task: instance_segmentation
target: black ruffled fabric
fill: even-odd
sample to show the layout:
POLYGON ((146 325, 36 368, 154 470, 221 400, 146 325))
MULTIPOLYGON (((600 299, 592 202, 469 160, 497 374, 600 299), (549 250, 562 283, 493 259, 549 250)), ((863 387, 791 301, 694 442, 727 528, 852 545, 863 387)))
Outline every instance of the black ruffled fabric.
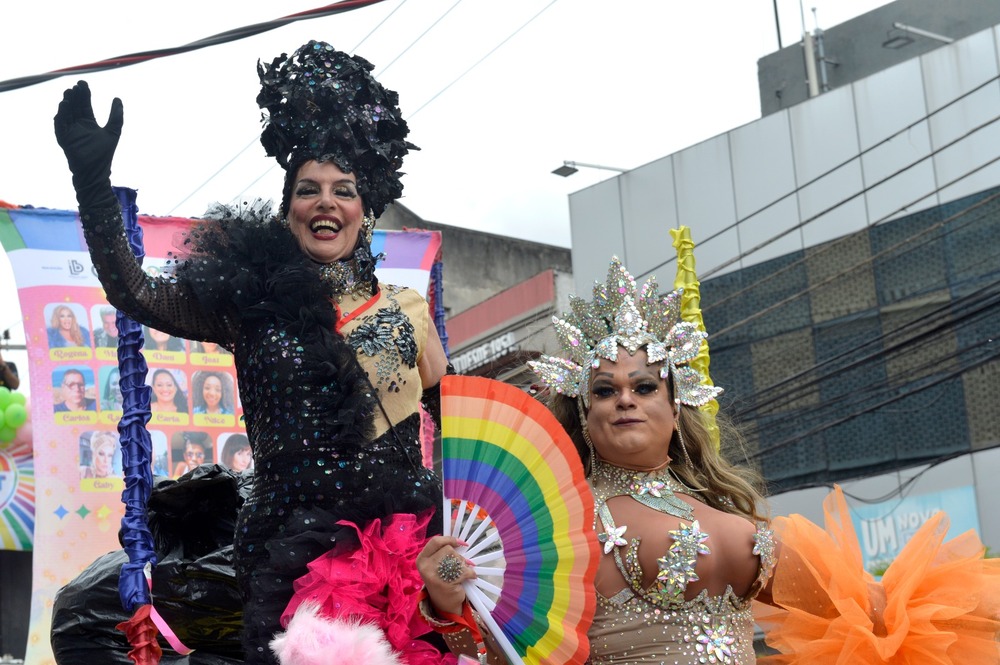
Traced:
MULTIPOLYGON (((373 441, 373 412, 378 406, 376 394, 350 345, 337 334, 332 286, 321 278, 320 267, 302 253, 290 232, 276 221, 266 204, 234 209, 216 208, 212 216, 179 240, 180 259, 169 278, 151 279, 137 267, 123 237, 109 240, 100 234, 103 225, 117 222, 118 209, 83 214, 88 243, 101 249, 91 253, 114 304, 140 322, 187 338, 219 342, 234 353, 248 435, 255 458, 252 490, 234 501, 229 480, 206 482, 192 496, 203 509, 217 506, 217 515, 239 509, 234 523, 203 527, 165 501, 157 519, 177 515, 180 540, 153 525, 161 568, 154 572, 154 596, 161 605, 164 573, 177 582, 177 611, 166 605, 161 610, 180 637, 200 644, 202 656, 243 657, 242 663, 273 664, 268 645, 291 594, 294 580, 307 572, 306 564, 332 547, 353 543, 354 530, 335 526, 342 519, 361 526, 395 512, 419 514, 440 507, 441 485, 433 473, 420 465, 419 416, 416 412, 373 441), (214 589, 220 593, 214 611, 227 618, 215 628, 184 609, 191 598, 184 589, 203 595, 214 589), (221 610, 232 587, 225 566, 230 552, 242 606, 240 614, 221 610), (190 575, 191 556, 205 560, 213 573, 190 575), (164 564, 163 552, 179 552, 176 576, 164 564), (242 648, 234 642, 237 624, 242 632, 242 648)), ((86 592, 79 592, 60 606, 60 629, 69 640, 88 635, 86 623, 102 619, 86 615, 86 592), (74 634, 73 612, 80 612, 74 634)), ((178 480, 170 496, 183 497, 201 477, 195 472, 178 480)), ((73 646, 58 651, 73 659, 73 646)), ((121 642, 107 633, 105 645, 121 642)), ((440 532, 439 516, 431 532, 440 532)))
POLYGON ((209 210, 209 218, 187 234, 181 245, 184 257, 175 270, 176 277, 196 286, 196 294, 204 308, 222 310, 233 308, 240 313, 243 329, 251 329, 274 322, 303 342, 307 376, 302 377, 304 381, 319 384, 336 384, 339 390, 314 396, 322 402, 326 427, 348 448, 362 448, 373 436, 371 417, 377 405, 366 377, 356 359, 354 351, 337 332, 332 288, 320 278, 320 267, 303 253, 294 237, 274 216, 268 204, 258 203, 240 208, 217 205, 209 210))
POLYGON ((419 463, 419 415, 414 403, 414 414, 373 440, 373 414, 378 405, 376 392, 357 359, 355 350, 337 333, 332 287, 320 277, 320 267, 305 256, 289 231, 273 219, 266 207, 253 206, 238 210, 216 208, 212 219, 192 230, 182 243, 184 259, 175 270, 175 279, 189 285, 202 310, 236 312, 239 329, 232 343, 248 434, 255 458, 255 486, 237 520, 234 544, 234 565, 244 601, 244 646, 249 663, 274 663, 266 644, 280 628, 279 618, 292 594, 292 582, 307 572, 306 564, 336 545, 349 547, 354 542, 355 530, 336 526, 338 520, 349 520, 362 528, 370 521, 396 512, 419 514, 439 507, 441 494, 440 481, 419 463))

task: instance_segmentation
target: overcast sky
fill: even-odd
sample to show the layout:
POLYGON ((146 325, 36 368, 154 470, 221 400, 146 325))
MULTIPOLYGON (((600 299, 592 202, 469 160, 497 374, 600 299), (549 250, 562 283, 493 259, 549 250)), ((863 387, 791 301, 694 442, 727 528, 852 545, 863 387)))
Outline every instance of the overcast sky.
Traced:
MULTIPOLYGON (((115 95, 124 100, 125 124, 113 171, 113 183, 138 189, 141 214, 197 216, 213 201, 279 197, 282 173, 260 148, 257 65, 314 38, 370 59, 381 82, 400 93, 400 105, 411 127, 410 139, 423 149, 406 157, 403 204, 426 220, 569 247, 568 194, 611 176, 611 172, 584 169, 567 179, 549 173, 566 159, 631 169, 760 117, 756 60, 778 49, 773 0, 678 1, 670 0, 390 0, 333 17, 303 21, 240 41, 85 77, 92 87, 97 118, 103 123, 115 95)), ((139 51, 185 44, 223 31, 322 6, 324 0, 135 2, 126 0, 54 1, 0 3, 0 79, 9 79, 139 51)), ((76 205, 65 160, 53 139, 51 119, 64 89, 76 80, 68 77, 0 95, 0 199, 19 205, 71 209, 76 205)), ((777 0, 783 45, 801 40, 803 8, 808 30, 816 26, 811 9, 816 6, 820 26, 826 28, 887 3, 883 0, 777 0)), ((12 276, 5 256, 0 258, 0 330, 10 327, 13 339, 23 342, 12 276)))

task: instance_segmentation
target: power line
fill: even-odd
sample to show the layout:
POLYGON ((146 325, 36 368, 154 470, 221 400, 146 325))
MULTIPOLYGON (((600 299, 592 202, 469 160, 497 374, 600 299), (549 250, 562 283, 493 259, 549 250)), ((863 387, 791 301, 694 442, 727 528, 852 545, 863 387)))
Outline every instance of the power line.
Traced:
POLYGON ((381 76, 394 64, 435 27, 460 4, 463 0, 455 0, 457 1, 440 16, 414 40, 407 46, 394 58, 377 73, 376 78, 381 76))
POLYGON ((507 37, 504 39, 461 74, 453 80, 414 111, 407 116, 407 121, 413 117, 468 74, 514 37, 559 0, 552 0, 548 4, 530 18, 507 37))
MULTIPOLYGON (((1000 302, 1000 293, 994 289, 992 293, 974 302, 974 308, 939 324, 932 330, 922 332, 912 338, 898 341, 891 346, 875 350, 834 369, 826 374, 817 374, 808 384, 809 390, 789 391, 791 396, 788 400, 781 396, 770 399, 763 407, 787 403, 791 399, 800 399, 818 394, 830 380, 869 364, 883 355, 887 362, 897 362, 908 357, 919 356, 927 346, 940 340, 939 333, 953 331, 980 323, 986 317, 993 313, 1000 302)), ((787 412, 770 419, 766 427, 773 427, 782 420, 793 420, 801 428, 804 424, 804 418, 823 420, 822 412, 841 407, 844 403, 848 405, 860 403, 872 395, 890 388, 889 377, 884 381, 853 390, 834 397, 824 398, 821 406, 812 409, 804 416, 799 412, 787 412)), ((993 344, 990 337, 970 345, 959 347, 948 353, 932 357, 892 376, 892 384, 913 383, 928 375, 941 371, 955 361, 962 359, 970 350, 986 344, 993 344)), ((736 414, 737 418, 745 414, 756 413, 753 429, 760 429, 760 418, 769 414, 760 414, 760 409, 748 409, 736 414)), ((880 341, 880 337, 869 341, 864 346, 880 341)), ((989 286, 996 287, 999 282, 995 281, 989 286)))
MULTIPOLYGON (((915 355, 921 352, 923 347, 938 341, 942 333, 954 331, 977 322, 1000 302, 995 289, 1000 280, 994 280, 985 286, 959 299, 953 300, 926 315, 883 334, 857 343, 853 348, 844 351, 795 375, 757 392, 749 397, 758 404, 736 411, 735 418, 768 416, 770 406, 816 395, 831 379, 854 370, 882 356, 892 361, 907 355, 915 355), (887 340, 894 340, 888 345, 879 345, 887 340)), ((961 348, 952 354, 937 357, 924 364, 893 376, 895 381, 930 370, 934 364, 943 365, 952 359, 953 354, 962 352, 961 348)), ((831 398, 824 399, 824 407, 830 406, 831 398)))
MULTIPOLYGON (((1000 191, 983 200, 971 206, 967 209, 921 231, 881 252, 877 253, 846 269, 810 286, 803 290, 796 293, 714 333, 713 338, 720 337, 805 295, 816 289, 826 285, 838 278, 892 251, 905 244, 914 238, 932 232, 965 212, 990 202, 1000 197, 1000 191)), ((1000 161, 1000 154, 998 156, 947 183, 945 187, 950 186, 992 164, 1000 161)), ((721 303, 715 303, 705 308, 706 314, 721 303)), ((794 266, 803 264, 807 259, 803 258, 789 265, 794 266)), ((791 268, 786 266, 774 274, 782 274, 791 268)), ((824 251, 828 251, 829 246, 816 251, 812 256, 824 251)), ((757 283, 756 287, 769 280, 773 275, 757 283)), ((747 287, 738 293, 745 294, 751 287, 747 287)), ((928 195, 924 194, 913 202, 921 200, 928 195)), ((726 302, 730 297, 725 297, 720 302, 726 302)))
MULTIPOLYGON (((446 91, 478 66, 559 0, 552 0, 547 5, 516 29, 477 61, 407 116, 407 120, 411 119, 421 110, 430 104, 446 91)), ((451 7, 378 73, 381 75, 416 43, 422 38, 463 0, 457 0, 451 7)), ((183 200, 186 201, 195 193, 203 188, 233 161, 234 157, 183 200)), ((273 164, 265 172, 244 188, 234 200, 241 198, 245 192, 274 168, 273 164)), ((376 28, 382 25, 388 18, 387 16, 376 28)), ((251 146, 257 139, 251 141, 251 146)))
POLYGON ((222 166, 218 170, 205 180, 196 188, 192 191, 181 201, 172 207, 168 215, 173 215, 174 211, 185 203, 195 195, 199 191, 205 187, 208 183, 220 174, 252 146, 258 143, 259 139, 255 138, 222 166))
POLYGON ((959 368, 937 377, 914 388, 906 391, 900 390, 894 395, 886 398, 879 402, 855 412, 846 414, 838 419, 826 422, 802 433, 797 433, 779 442, 758 450, 750 454, 750 458, 758 458, 790 445, 801 442, 810 437, 836 426, 843 424, 863 415, 879 409, 885 406, 932 387, 1000 358, 1000 344, 992 344, 992 340, 987 340, 965 351, 987 345, 993 345, 993 353, 976 358, 975 362, 970 362, 959 368))
MULTIPOLYGON (((822 211, 747 251, 705 273, 702 277, 707 278, 719 270, 744 258, 793 231, 800 229, 837 208, 879 186, 919 163, 932 157, 1000 119, 999 115, 974 128, 962 136, 882 179, 843 199, 822 211)), ((869 224, 870 228, 887 220, 929 196, 966 178, 1000 160, 999 156, 968 171, 930 192, 922 193, 915 198, 869 224)), ((799 266, 807 260, 806 256, 787 265, 762 279, 756 286, 771 280, 799 266)), ((816 256, 832 250, 852 236, 844 236, 816 249, 808 258, 814 260, 816 256)), ((752 287, 748 287, 712 304, 707 309, 718 307, 738 296, 743 294, 752 287)))
POLYGON ((163 57, 181 54, 242 39, 269 31, 298 21, 329 16, 375 4, 384 0, 341 0, 332 4, 317 8, 300 12, 269 21, 254 24, 230 30, 180 46, 133 53, 91 63, 72 66, 40 74, 0 81, 0 93, 26 87, 67 75, 91 73, 133 65, 163 57))
MULTIPOLYGON (((889 352, 901 345, 911 345, 924 336, 943 331, 944 327, 932 327, 939 320, 955 322, 953 314, 977 299, 982 297, 986 291, 996 285, 994 281, 964 296, 949 300, 920 318, 902 325, 877 337, 868 340, 812 366, 805 370, 760 390, 753 394, 757 402, 767 396, 766 404, 779 403, 792 398, 792 393, 802 394, 803 389, 817 386, 824 378, 834 376, 833 372, 821 376, 824 367, 833 366, 838 362, 871 346, 889 339, 900 338, 917 328, 924 328, 923 332, 919 332, 892 346, 874 350, 866 357, 856 362, 861 362, 889 352), (814 379, 802 382, 809 374, 816 375, 814 379)), ((761 411, 761 406, 738 412, 737 417, 761 411)), ((983 218, 980 217, 950 230, 946 233, 952 233, 983 218)), ((980 261, 976 265, 989 260, 996 260, 993 256, 980 261)), ((852 369, 852 365, 840 369, 844 370, 852 369)))
MULTIPOLYGON (((927 330, 919 331, 911 337, 899 339, 887 347, 865 351, 863 355, 851 358, 853 350, 840 354, 837 358, 850 361, 825 373, 816 372, 817 366, 799 375, 814 373, 814 378, 809 381, 810 389, 800 391, 791 385, 788 390, 789 400, 782 395, 773 396, 761 409, 747 409, 742 414, 757 413, 749 432, 778 431, 791 424, 796 432, 778 445, 762 448, 757 455, 767 454, 772 449, 803 440, 808 436, 841 423, 844 419, 831 421, 829 414, 857 408, 882 394, 915 386, 908 392, 901 394, 899 399, 936 385, 942 376, 948 379, 976 368, 1000 356, 1000 345, 989 335, 983 336, 976 342, 957 347, 952 351, 931 357, 879 382, 852 389, 834 397, 824 397, 820 406, 790 411, 769 418, 767 424, 761 424, 759 411, 773 404, 787 404, 790 399, 800 399, 815 394, 832 379, 865 365, 883 355, 887 363, 903 361, 906 357, 920 357, 925 346, 940 341, 940 333, 980 325, 997 314, 1000 303, 1000 279, 996 279, 956 303, 956 309, 949 321, 939 314, 927 330), (951 367, 957 368, 945 375, 951 367)), ((922 323, 921 319, 899 327, 887 335, 869 340, 857 347, 862 350, 885 338, 922 323)), ((851 418, 883 407, 887 401, 851 414, 851 418)))
MULTIPOLYGON (((845 351, 834 358, 818 364, 799 374, 797 378, 812 377, 801 383, 785 382, 785 391, 776 393, 771 392, 773 385, 749 396, 756 404, 734 413, 734 417, 740 420, 747 418, 759 419, 772 414, 777 406, 817 395, 830 380, 853 371, 884 356, 888 362, 898 361, 907 356, 917 356, 927 347, 940 341, 940 334, 952 332, 979 322, 985 310, 996 306, 1000 301, 995 294, 991 294, 988 301, 979 301, 977 308, 967 313, 954 315, 940 311, 929 322, 924 319, 912 322, 883 335, 866 340, 856 348, 845 351), (902 337, 903 330, 915 324, 929 324, 930 327, 907 338, 902 338, 887 346, 877 346, 881 343, 894 336, 902 337), (847 362, 842 365, 835 364, 842 360, 847 362), (824 367, 831 368, 824 373, 824 367), (858 356, 859 351, 866 355, 858 356)), ((948 354, 936 356, 922 364, 894 374, 893 381, 899 382, 943 366, 965 351, 964 347, 948 354)), ((844 397, 824 399, 824 409, 844 397)), ((888 384, 888 379, 883 383, 870 385, 864 390, 871 390, 888 384)), ((975 293, 976 298, 983 298, 983 293, 975 293)), ((995 287, 998 282, 992 282, 989 287, 995 287)))
MULTIPOLYGON (((1000 303, 994 269, 992 282, 958 298, 951 299, 927 314, 874 338, 859 341, 860 345, 753 394, 748 400, 757 403, 738 414, 754 418, 753 429, 757 434, 787 432, 778 442, 759 449, 752 457, 761 459, 791 445, 804 442, 822 432, 926 391, 1000 358, 999 346, 989 337, 912 365, 879 382, 846 392, 833 398, 825 398, 819 408, 798 409, 769 418, 767 423, 760 422, 776 405, 815 394, 834 377, 843 375, 882 355, 887 361, 908 364, 905 358, 919 358, 927 347, 940 341, 943 333, 971 326, 979 326, 996 312, 1000 303), (893 345, 881 347, 876 346, 891 338, 893 345), (872 349, 861 358, 857 352, 866 348, 872 349), (828 372, 820 372, 824 364, 832 369, 828 372), (812 375, 806 384, 801 381, 812 375), (768 401, 760 403, 765 394, 768 401)), ((999 192, 966 206, 962 210, 859 263, 837 273, 832 279, 847 277, 859 267, 890 254, 901 255, 911 253, 984 219, 993 218, 983 207, 1000 197, 999 192)), ((983 279, 981 273, 949 287, 954 290, 983 279)), ((996 257, 988 256, 971 265, 963 266, 964 273, 996 257)), ((805 290, 830 285, 831 279, 805 290)), ((799 297, 800 293, 785 299, 785 303, 799 297)), ((735 325, 746 324, 746 319, 735 325)))
POLYGON ((377 31, 404 5, 406 4, 407 0, 401 0, 401 2, 388 14, 351 49, 350 53, 356 53, 359 48, 377 31))
MULTIPOLYGON (((708 242, 735 228, 740 224, 773 207, 804 189, 816 183, 840 169, 860 159, 861 157, 903 135, 932 117, 1000 79, 1000 75, 993 77, 956 97, 940 107, 925 115, 880 141, 841 162, 818 175, 752 212, 699 241, 700 245, 708 242)), ((670 257, 646 272, 653 272, 675 261, 676 257, 670 257)), ((871 187, 863 189, 858 195, 867 192, 871 187)), ((891 175, 899 175, 905 168, 898 171, 891 175)), ((889 214, 895 214, 905 209, 905 207, 889 214)), ((783 236, 777 236, 768 242, 772 242, 783 236)), ((743 253, 737 259, 745 257, 749 253, 743 253)), ((804 223, 814 221, 814 216, 804 223)), ((730 261, 727 266, 735 261, 730 261)))

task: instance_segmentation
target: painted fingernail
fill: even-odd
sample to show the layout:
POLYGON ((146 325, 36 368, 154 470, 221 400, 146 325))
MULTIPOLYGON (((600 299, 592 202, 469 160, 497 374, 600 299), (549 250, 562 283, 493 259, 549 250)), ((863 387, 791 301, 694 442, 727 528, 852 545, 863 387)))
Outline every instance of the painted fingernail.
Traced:
POLYGON ((465 563, 470 566, 473 567, 477 566, 475 565, 477 564, 473 561, 469 559, 465 559, 465 563))

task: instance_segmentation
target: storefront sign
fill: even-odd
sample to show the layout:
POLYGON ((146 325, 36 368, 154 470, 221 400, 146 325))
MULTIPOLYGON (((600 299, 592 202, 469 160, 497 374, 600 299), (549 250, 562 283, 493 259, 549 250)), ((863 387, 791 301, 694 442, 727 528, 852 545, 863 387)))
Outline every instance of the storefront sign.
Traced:
POLYGON ((976 499, 973 487, 966 486, 952 489, 891 500, 875 504, 855 505, 851 507, 852 518, 859 540, 866 570, 881 572, 898 554, 918 529, 937 512, 944 511, 950 520, 947 538, 952 538, 970 529, 978 530, 979 523, 976 499))
POLYGON ((458 374, 463 374, 500 358, 517 350, 517 342, 515 333, 509 332, 476 346, 471 349, 460 354, 451 360, 458 374))

